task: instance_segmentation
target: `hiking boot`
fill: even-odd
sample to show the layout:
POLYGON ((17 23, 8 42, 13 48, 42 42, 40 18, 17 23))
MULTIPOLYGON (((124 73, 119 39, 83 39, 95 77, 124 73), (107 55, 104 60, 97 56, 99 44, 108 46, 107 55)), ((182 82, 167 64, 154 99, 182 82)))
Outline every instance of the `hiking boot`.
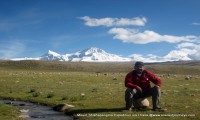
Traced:
POLYGON ((135 110, 140 111, 144 111, 153 110, 149 107, 136 107, 135 110))
POLYGON ((121 109, 122 112, 127 111, 134 111, 134 108, 130 107, 131 108, 124 107, 126 108, 121 109))
POLYGON ((136 109, 133 107, 131 107, 126 109, 129 111, 134 111, 136 109))

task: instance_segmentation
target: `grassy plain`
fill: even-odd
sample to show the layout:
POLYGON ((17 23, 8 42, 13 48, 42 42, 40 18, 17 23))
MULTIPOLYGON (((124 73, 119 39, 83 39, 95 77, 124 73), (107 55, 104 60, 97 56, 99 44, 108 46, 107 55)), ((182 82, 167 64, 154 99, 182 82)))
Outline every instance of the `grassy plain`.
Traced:
MULTIPOLYGON (((167 108, 167 112, 157 112, 141 110, 137 110, 131 112, 123 110, 125 104, 124 99, 124 93, 125 89, 124 84, 124 78, 127 73, 133 69, 133 63, 72 63, 62 62, 22 61, 0 61, 0 97, 5 98, 36 102, 46 104, 50 106, 53 106, 60 103, 68 103, 76 106, 72 109, 68 111, 81 120, 95 120, 93 119, 102 120, 130 120, 134 119, 139 120, 148 120, 152 119, 157 120, 168 120, 169 118, 173 120, 200 120, 200 110, 199 106, 200 100, 200 66, 198 62, 188 63, 182 63, 150 64, 146 65, 146 68, 160 76, 163 81, 161 103, 161 107, 167 108), (192 75, 192 80, 185 80, 186 75, 192 75)), ((5 105, 0 105, 0 110, 0 111, 4 111, 9 107, 1 107, 5 105)), ((0 114, 0 119, 6 120, 2 114, 0 114)), ((8 120, 14 116, 10 114, 7 119, 8 120)), ((151 97, 147 99, 151 101, 151 97)), ((10 108, 11 111, 14 108, 10 108)), ((13 113, 17 114, 18 112, 13 113)))
POLYGON ((13 106, 6 105, 2 104, 0 104, 0 119, 3 120, 19 120, 18 117, 19 112, 18 109, 13 106))

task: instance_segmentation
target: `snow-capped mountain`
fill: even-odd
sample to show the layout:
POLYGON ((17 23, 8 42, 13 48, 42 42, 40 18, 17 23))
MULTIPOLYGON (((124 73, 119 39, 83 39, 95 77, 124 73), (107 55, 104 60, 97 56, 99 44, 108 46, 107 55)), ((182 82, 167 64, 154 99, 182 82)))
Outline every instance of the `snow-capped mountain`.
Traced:
POLYGON ((48 52, 40 57, 40 60, 45 60, 45 61, 49 60, 53 60, 58 61, 62 60, 62 55, 59 54, 50 50, 48 52))
POLYGON ((90 48, 80 51, 70 54, 61 55, 55 52, 49 50, 46 54, 43 55, 38 59, 43 60, 52 60, 61 61, 78 62, 82 62, 80 61, 89 62, 118 62, 131 61, 131 59, 129 58, 124 58, 117 55, 108 53, 103 50, 98 48, 93 47, 91 48, 90 48))
POLYGON ((188 55, 187 53, 182 54, 176 51, 173 51, 166 55, 162 57, 150 54, 145 56, 143 55, 137 54, 133 54, 128 57, 130 58, 125 58, 114 54, 108 53, 101 49, 93 47, 89 48, 84 50, 69 54, 66 54, 62 55, 57 53, 50 50, 48 52, 41 56, 36 58, 26 58, 28 57, 22 58, 14 58, 10 60, 14 60, 16 61, 23 60, 34 60, 53 61, 57 61, 76 62, 123 62, 138 61, 142 61, 147 63, 158 62, 176 61, 185 60, 191 60, 188 55))

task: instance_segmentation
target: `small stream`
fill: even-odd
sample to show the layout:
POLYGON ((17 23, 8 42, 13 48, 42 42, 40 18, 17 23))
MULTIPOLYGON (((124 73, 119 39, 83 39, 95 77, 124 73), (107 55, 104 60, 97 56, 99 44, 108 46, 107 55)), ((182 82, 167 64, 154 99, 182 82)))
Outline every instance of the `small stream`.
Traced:
POLYGON ((21 113, 19 117, 20 117, 26 120, 72 120, 74 119, 70 116, 65 115, 63 112, 52 111, 54 110, 51 107, 45 106, 39 104, 27 102, 20 101, 6 100, 1 100, 0 98, 0 104, 6 104, 15 106, 19 108, 21 113))

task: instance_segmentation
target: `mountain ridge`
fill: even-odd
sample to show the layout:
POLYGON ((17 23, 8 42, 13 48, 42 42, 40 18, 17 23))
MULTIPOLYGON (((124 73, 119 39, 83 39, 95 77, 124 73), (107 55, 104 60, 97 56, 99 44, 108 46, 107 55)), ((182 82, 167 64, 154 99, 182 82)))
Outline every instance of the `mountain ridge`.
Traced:
POLYGON ((10 60, 34 60, 51 61, 57 61, 74 62, 129 62, 133 60, 131 58, 127 58, 121 57, 119 55, 108 53, 105 51, 101 49, 94 47, 90 47, 92 48, 89 48, 69 54, 64 54, 62 55, 56 52, 49 50, 48 51, 48 52, 44 54, 39 57, 35 58, 15 58, 10 60))
POLYGON ((133 54, 132 56, 126 57, 122 57, 118 55, 114 54, 108 53, 102 49, 94 47, 90 47, 90 48, 85 49, 69 54, 60 54, 56 52, 49 50, 44 54, 39 57, 33 58, 26 58, 28 57, 22 58, 18 58, 8 59, 11 60, 17 61, 22 60, 33 60, 52 61, 56 61, 75 62, 127 62, 142 61, 148 63, 162 62, 181 61, 186 61, 189 59, 183 59, 187 57, 188 56, 176 56, 172 54, 161 57, 152 55, 148 55, 143 57, 142 56, 137 54, 133 54))

